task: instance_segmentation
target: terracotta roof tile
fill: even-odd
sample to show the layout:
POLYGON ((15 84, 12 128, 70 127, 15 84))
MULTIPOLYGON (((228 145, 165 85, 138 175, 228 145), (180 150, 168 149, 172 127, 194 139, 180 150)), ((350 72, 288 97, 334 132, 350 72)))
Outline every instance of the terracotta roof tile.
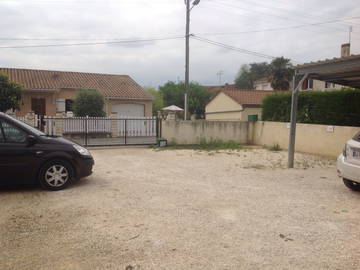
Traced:
POLYGON ((216 93, 222 90, 234 90, 238 89, 235 84, 224 84, 226 85, 212 86, 203 86, 208 92, 212 93, 216 93))
POLYGON ((10 80, 14 81, 22 85, 25 89, 44 90, 54 90, 66 88, 84 88, 97 89, 106 97, 112 97, 128 99, 153 99, 151 95, 143 88, 127 75, 116 75, 92 73, 72 72, 41 70, 6 68, 0 68, 0 72, 7 74, 10 80))
POLYGON ((222 90, 221 92, 225 93, 227 95, 233 99, 237 102, 242 105, 261 105, 263 100, 267 95, 272 94, 278 92, 276 91, 255 90, 222 90))

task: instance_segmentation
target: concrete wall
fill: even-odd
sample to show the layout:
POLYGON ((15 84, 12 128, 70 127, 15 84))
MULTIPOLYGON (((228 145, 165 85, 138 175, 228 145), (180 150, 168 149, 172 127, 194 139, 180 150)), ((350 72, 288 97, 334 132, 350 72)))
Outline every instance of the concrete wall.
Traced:
MULTIPOLYGON (((360 131, 360 127, 333 126, 306 124, 297 124, 296 135, 296 151, 332 157, 336 157, 343 149, 345 142, 353 137, 356 133, 360 131)), ((259 121, 253 124, 250 124, 249 141, 257 145, 272 146, 278 143, 282 149, 288 149, 289 133, 288 123, 278 122, 267 122, 259 121)))
MULTIPOLYGON (((289 130, 288 123, 276 122, 268 122, 260 121, 253 123, 238 121, 200 121, 162 121, 162 136, 170 142, 175 140, 178 144, 193 144, 198 143, 200 139, 219 139, 224 141, 233 140, 243 144, 251 144, 267 146, 272 146, 277 144, 283 149, 288 149, 289 130)), ((360 131, 360 127, 333 126, 306 124, 297 124, 296 145, 296 151, 332 157, 336 157, 343 149, 345 142, 352 138, 356 133, 360 131)))
POLYGON ((219 139, 224 141, 233 140, 245 144, 247 143, 248 129, 248 122, 232 121, 209 121, 199 120, 197 121, 162 121, 162 137, 167 139, 169 142, 174 141, 180 144, 194 144, 198 143, 202 139, 210 140, 213 139, 219 139))

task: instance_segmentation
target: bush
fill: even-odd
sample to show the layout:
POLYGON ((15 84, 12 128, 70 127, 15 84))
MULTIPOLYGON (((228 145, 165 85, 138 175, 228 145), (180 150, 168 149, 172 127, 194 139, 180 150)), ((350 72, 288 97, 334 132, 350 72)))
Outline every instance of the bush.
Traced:
POLYGON ((104 99, 101 93, 94 89, 82 89, 77 95, 74 102, 74 111, 76 116, 83 117, 87 116, 94 117, 103 117, 107 114, 103 111, 104 103, 104 99))
POLYGON ((18 84, 9 80, 8 76, 4 74, 0 73, 0 112, 5 112, 11 109, 15 110, 20 108, 19 104, 21 99, 22 91, 22 86, 18 84))
MULTIPOLYGON (((331 125, 348 126, 360 126, 360 90, 346 89, 345 90, 329 91, 318 91, 300 92, 298 102, 298 113, 297 122, 303 123, 331 125)), ((266 96, 263 101, 263 106, 262 119, 266 121, 290 122, 291 104, 291 93, 277 93, 266 96)))

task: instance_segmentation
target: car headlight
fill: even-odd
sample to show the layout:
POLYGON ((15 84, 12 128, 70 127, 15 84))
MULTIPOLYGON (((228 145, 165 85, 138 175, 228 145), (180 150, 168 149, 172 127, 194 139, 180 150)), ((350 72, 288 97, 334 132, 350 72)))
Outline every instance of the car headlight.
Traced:
POLYGON ((79 145, 74 144, 73 146, 81 155, 86 156, 91 156, 90 152, 85 148, 79 145))
POLYGON ((343 154, 346 159, 347 156, 351 156, 351 150, 350 146, 346 143, 343 151, 343 154))

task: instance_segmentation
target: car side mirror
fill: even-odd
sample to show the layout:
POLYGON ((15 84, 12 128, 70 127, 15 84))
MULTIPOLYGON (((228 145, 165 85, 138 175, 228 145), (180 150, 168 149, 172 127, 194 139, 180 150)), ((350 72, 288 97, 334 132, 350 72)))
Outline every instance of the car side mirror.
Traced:
POLYGON ((29 146, 31 146, 35 144, 36 142, 36 137, 32 135, 28 135, 26 139, 28 147, 29 146))

